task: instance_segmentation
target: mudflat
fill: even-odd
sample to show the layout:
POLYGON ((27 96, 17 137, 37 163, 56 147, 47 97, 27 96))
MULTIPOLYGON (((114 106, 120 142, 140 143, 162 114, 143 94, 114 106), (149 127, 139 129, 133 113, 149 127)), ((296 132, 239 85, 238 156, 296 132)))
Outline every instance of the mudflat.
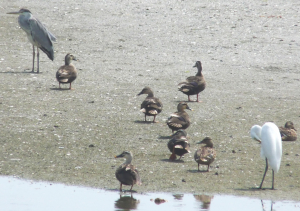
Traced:
MULTIPOLYGON (((113 158, 124 150, 129 150, 134 154, 133 163, 139 170, 143 184, 132 188, 139 192, 178 192, 243 195, 258 198, 300 200, 300 151, 299 142, 283 142, 283 152, 280 170, 275 176, 275 190, 270 190, 272 178, 270 168, 263 186, 266 190, 258 190, 265 167, 265 161, 260 158, 260 144, 251 139, 249 133, 251 126, 271 121, 281 127, 289 120, 294 122, 296 130, 299 126, 300 78, 298 67, 300 35, 299 0, 284 1, 280 0, 270 1, 257 0, 251 1, 156 1, 65 1, 29 2, 4 0, 1 4, 0 41, 0 127, 0 175, 12 175, 22 178, 88 186, 106 189, 118 189, 119 183, 115 177, 115 170, 124 161, 113 158), (165 123, 169 115, 175 111, 178 103, 188 98, 177 90, 177 84, 189 76, 195 75, 197 70, 192 67, 198 60, 202 62, 207 87, 199 96, 201 103, 191 102, 187 103, 195 111, 188 111, 192 122, 187 131, 192 153, 186 155, 181 161, 169 162, 170 153, 166 145, 172 132, 165 123), (16 16, 5 14, 11 11, 17 11, 22 7, 29 9, 58 39, 54 44, 55 60, 51 61, 41 51, 40 74, 31 73, 32 57, 32 48, 25 34, 18 25, 16 16), (144 117, 140 111, 140 105, 146 96, 136 96, 145 86, 149 86, 163 103, 163 112, 157 116, 158 123, 144 122, 144 117), (207 166, 202 166, 199 173, 192 155, 199 146, 195 143, 207 136, 211 137, 217 152, 217 157, 209 172, 204 172, 207 166), (79 61, 72 63, 78 68, 78 77, 72 85, 73 90, 68 90, 68 85, 62 85, 64 89, 59 90, 55 75, 58 68, 64 64, 64 56, 71 52, 79 61)), ((190 96, 194 101, 197 96, 190 96)))

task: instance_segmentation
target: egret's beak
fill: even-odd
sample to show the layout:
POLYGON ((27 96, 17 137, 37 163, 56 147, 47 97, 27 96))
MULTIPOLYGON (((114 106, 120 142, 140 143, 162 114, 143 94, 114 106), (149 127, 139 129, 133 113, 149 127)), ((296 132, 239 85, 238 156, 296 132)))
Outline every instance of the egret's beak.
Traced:
POLYGON ((20 12, 18 11, 16 12, 9 12, 6 14, 20 14, 20 12))
POLYGON ((257 141, 260 143, 261 143, 261 141, 255 138, 253 139, 257 141))

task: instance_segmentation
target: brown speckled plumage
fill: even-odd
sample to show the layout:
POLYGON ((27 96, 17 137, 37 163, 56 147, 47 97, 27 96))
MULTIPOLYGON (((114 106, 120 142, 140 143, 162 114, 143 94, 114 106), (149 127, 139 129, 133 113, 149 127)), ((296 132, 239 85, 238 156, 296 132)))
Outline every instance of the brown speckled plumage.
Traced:
POLYGON ((77 71, 74 65, 72 64, 71 63, 72 60, 77 61, 75 57, 71 54, 68 53, 65 57, 65 65, 61 66, 56 73, 56 78, 59 83, 59 87, 61 90, 61 88, 60 84, 62 83, 64 84, 68 83, 70 84, 69 89, 71 89, 71 84, 77 77, 77 71))
POLYGON ((166 122, 168 126, 172 131, 172 133, 180 129, 185 129, 189 127, 190 123, 189 115, 183 110, 187 109, 192 110, 185 102, 180 102, 177 107, 177 112, 175 112, 172 114, 171 115, 166 122))
POLYGON ((293 122, 289 121, 287 121, 284 127, 279 127, 280 132, 282 139, 282 141, 296 141, 297 139, 297 134, 296 130, 297 131, 294 127, 294 126, 293 122))
POLYGON ((138 95, 138 96, 144 94, 148 94, 148 95, 142 103, 141 106, 141 110, 145 115, 145 122, 146 120, 146 116, 154 116, 153 121, 154 123, 155 121, 156 115, 157 115, 161 112, 163 107, 162 103, 158 98, 154 97, 153 91, 148 87, 145 87, 138 95))
POLYGON ((182 130, 178 130, 173 136, 171 140, 169 141, 167 145, 171 153, 172 153, 169 159, 171 160, 175 160, 176 159, 176 155, 180 156, 179 161, 183 155, 190 152, 190 143, 189 145, 186 135, 187 137, 187 135, 186 131, 182 130))
POLYGON ((194 67, 197 67, 198 71, 196 75, 188 77, 185 82, 182 82, 178 84, 179 88, 178 90, 187 95, 188 95, 188 101, 192 101, 190 99, 190 95, 197 95, 197 99, 196 102, 199 102, 199 93, 203 91, 204 90, 206 86, 206 82, 204 77, 202 73, 202 65, 200 61, 197 61, 194 67))
POLYGON ((195 160, 198 164, 198 171, 200 171, 199 168, 199 164, 206 165, 208 166, 207 171, 209 171, 210 164, 215 160, 216 156, 216 152, 214 148, 213 147, 212 139, 209 137, 207 137, 197 144, 204 144, 206 145, 201 147, 195 152, 194 157, 195 160))
POLYGON ((120 182, 120 191, 122 191, 122 185, 130 185, 131 187, 130 191, 131 191, 134 184, 141 185, 141 181, 138 170, 134 167, 131 163, 133 156, 131 152, 124 151, 119 155, 114 157, 117 158, 126 158, 126 160, 122 165, 118 167, 115 173, 116 177, 120 182))

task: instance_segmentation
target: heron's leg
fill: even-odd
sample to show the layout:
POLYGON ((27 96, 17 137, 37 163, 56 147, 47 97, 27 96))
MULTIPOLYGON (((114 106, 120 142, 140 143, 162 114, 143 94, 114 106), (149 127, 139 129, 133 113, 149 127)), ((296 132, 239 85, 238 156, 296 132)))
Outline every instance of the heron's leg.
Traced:
POLYGON ((272 170, 272 188, 274 191, 274 170, 272 170))
POLYGON ((34 72, 34 68, 35 58, 35 49, 34 45, 32 45, 33 49, 33 61, 32 68, 32 72, 34 72))
POLYGON ((268 161, 266 157, 266 166, 265 170, 262 181, 260 185, 259 189, 262 189, 263 182, 267 171, 268 169, 268 161))
POLYGON ((37 46, 37 73, 39 73, 39 48, 37 46))

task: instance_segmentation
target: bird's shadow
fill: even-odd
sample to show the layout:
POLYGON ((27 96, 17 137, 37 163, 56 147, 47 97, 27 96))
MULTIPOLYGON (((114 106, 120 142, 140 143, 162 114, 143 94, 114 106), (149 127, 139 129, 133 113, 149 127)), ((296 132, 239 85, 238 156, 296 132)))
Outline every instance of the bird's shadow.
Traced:
POLYGON ((173 161, 169 159, 162 159, 160 160, 164 162, 175 163, 184 163, 184 161, 182 160, 178 160, 178 159, 173 161))
POLYGON ((138 120, 133 121, 136 123, 143 124, 150 124, 154 122, 152 121, 146 121, 138 120))
POLYGON ((168 136, 161 136, 161 135, 157 138, 160 139, 171 139, 172 137, 172 135, 168 136))
POLYGON ((34 72, 28 71, 30 72, 23 70, 25 71, 9 71, 3 72, 5 71, 1 72, 0 73, 1 74, 42 74, 42 72, 36 73, 38 72, 34 72))
POLYGON ((71 89, 67 88, 50 88, 50 90, 61 91, 67 91, 71 89))
POLYGON ((202 170, 198 171, 197 169, 195 170, 187 170, 187 172, 192 173, 208 173, 207 170, 202 170))

